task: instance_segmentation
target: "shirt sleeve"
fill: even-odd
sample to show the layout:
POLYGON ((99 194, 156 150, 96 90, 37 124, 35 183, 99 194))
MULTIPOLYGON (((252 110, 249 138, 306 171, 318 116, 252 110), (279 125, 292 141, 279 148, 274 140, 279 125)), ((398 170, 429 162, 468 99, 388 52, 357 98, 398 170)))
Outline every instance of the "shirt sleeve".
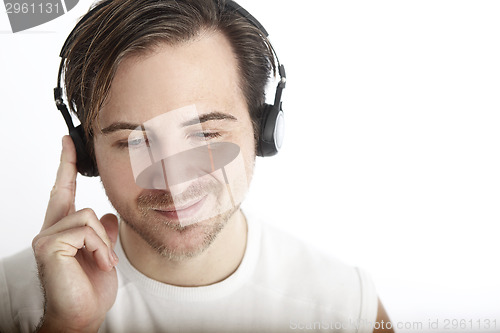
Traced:
POLYGON ((0 260, 0 332, 6 332, 4 333, 13 332, 17 332, 13 321, 11 305, 9 290, 5 273, 4 260, 0 260))
POLYGON ((367 272, 360 268, 356 267, 360 282, 361 298, 360 302, 360 306, 359 327, 358 332, 363 332, 369 333, 373 332, 373 328, 375 324, 377 315, 378 307, 378 298, 375 286, 372 279, 367 272))
POLYGON ((20 252, 0 260, 0 332, 5 333, 20 332, 24 333, 33 332, 40 321, 43 314, 43 294, 38 280, 36 262, 31 247, 20 252))

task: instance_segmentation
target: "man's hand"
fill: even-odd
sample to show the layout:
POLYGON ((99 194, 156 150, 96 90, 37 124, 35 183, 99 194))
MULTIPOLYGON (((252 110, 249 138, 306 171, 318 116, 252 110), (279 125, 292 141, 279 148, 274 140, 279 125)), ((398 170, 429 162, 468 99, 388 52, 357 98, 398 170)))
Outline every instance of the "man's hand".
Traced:
POLYGON ((118 223, 115 215, 107 214, 99 220, 91 209, 85 209, 75 212, 75 199, 77 168, 75 147, 70 137, 66 135, 63 139, 63 146, 60 163, 55 184, 51 192, 44 222, 41 231, 33 240, 32 245, 38 266, 39 276, 45 295, 45 312, 39 332, 75 331, 82 332, 96 332, 103 321, 107 312, 115 301, 117 290, 117 277, 114 267, 119 260, 113 250, 118 235, 118 223))

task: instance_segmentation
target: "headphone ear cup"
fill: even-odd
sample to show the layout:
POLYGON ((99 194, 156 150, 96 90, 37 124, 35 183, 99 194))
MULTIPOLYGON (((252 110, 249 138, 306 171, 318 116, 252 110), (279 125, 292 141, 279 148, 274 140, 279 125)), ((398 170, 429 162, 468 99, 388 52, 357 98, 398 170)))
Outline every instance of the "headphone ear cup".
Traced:
POLYGON ((69 133, 74 143, 77 155, 77 169, 82 175, 91 177, 94 176, 98 176, 98 171, 96 166, 87 150, 86 145, 86 141, 82 126, 80 125, 75 128, 71 129, 69 133))
POLYGON ((272 156, 278 153, 282 145, 284 134, 284 114, 281 108, 281 103, 277 106, 266 104, 264 106, 264 110, 262 115, 261 128, 258 147, 258 156, 266 157, 267 156, 272 156))

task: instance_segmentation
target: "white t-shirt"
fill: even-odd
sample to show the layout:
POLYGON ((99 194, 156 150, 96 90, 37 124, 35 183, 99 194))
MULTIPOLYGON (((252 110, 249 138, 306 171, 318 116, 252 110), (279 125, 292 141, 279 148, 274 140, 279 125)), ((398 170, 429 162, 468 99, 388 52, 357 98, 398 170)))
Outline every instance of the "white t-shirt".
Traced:
MULTIPOLYGON (((248 230, 247 247, 241 264, 233 274, 221 282, 205 287, 178 287, 158 282, 143 275, 129 263, 118 241, 115 251, 120 259, 117 269, 119 286, 116 300, 99 332, 288 332, 299 331, 372 332, 372 326, 376 318, 378 302, 374 286, 371 280, 362 270, 345 264, 306 246, 298 240, 254 219, 248 219, 248 230)), ((43 296, 38 282, 36 266, 32 251, 29 249, 0 261, 0 332, 32 332, 43 313, 43 296)))

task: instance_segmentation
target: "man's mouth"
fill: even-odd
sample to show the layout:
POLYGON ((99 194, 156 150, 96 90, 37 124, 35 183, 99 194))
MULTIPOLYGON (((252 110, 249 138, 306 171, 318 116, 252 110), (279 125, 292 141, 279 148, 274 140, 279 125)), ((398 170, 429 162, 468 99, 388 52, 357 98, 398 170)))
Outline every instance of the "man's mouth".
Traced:
POLYGON ((166 217, 170 220, 179 220, 182 226, 182 221, 185 219, 190 219, 194 217, 200 210, 206 200, 207 195, 189 202, 173 206, 163 207, 154 209, 154 211, 166 217))

